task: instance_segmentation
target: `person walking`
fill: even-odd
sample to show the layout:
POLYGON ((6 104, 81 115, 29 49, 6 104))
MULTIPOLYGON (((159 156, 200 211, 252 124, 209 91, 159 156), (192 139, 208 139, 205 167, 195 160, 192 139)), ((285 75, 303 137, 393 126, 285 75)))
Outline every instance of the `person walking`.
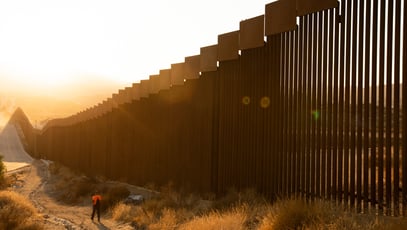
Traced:
POLYGON ((93 222, 95 212, 97 212, 98 221, 100 222, 100 207, 101 203, 100 205, 102 199, 101 195, 100 195, 97 190, 92 196, 92 203, 93 209, 91 218, 93 222))

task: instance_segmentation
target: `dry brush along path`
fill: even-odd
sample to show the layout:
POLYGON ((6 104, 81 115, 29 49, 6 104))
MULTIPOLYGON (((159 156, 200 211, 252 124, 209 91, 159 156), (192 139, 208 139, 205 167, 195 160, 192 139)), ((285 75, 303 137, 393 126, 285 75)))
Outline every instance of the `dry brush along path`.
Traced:
POLYGON ((14 178, 14 182, 10 190, 17 192, 28 198, 34 205, 44 220, 45 229, 91 229, 133 229, 131 226, 115 222, 106 215, 102 216, 100 224, 98 221, 93 222, 90 218, 92 210, 90 197, 86 197, 79 204, 69 205, 58 200, 58 192, 54 185, 49 170, 49 165, 47 161, 32 159, 25 151, 18 134, 19 130, 14 124, 8 124, 0 130, 0 154, 4 157, 3 160, 7 170, 6 174, 10 175, 14 178))
POLYGON ((50 175, 47 162, 40 160, 34 160, 31 165, 14 172, 16 180, 11 189, 12 190, 30 199, 44 219, 45 229, 91 229, 133 229, 130 225, 126 224, 118 223, 113 220, 107 215, 101 215, 101 222, 93 221, 89 218, 92 210, 90 198, 84 200, 78 204, 72 205, 68 205, 58 200, 56 194, 61 191, 56 191, 50 180, 50 175))

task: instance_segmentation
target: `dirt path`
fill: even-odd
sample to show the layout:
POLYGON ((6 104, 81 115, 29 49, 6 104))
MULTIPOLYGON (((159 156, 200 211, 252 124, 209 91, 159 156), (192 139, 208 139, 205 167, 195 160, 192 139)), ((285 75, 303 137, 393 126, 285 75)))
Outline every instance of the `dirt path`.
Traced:
POLYGON ((32 165, 16 171, 14 173, 18 174, 16 182, 12 189, 30 199, 43 217, 45 225, 45 229, 109 229, 120 229, 124 230, 129 229, 133 229, 131 226, 115 222, 106 215, 102 215, 101 222, 93 221, 90 219, 91 209, 91 201, 84 201, 81 205, 70 206, 57 201, 53 195, 53 186, 50 185, 49 180, 50 176, 46 162, 39 160, 33 160, 32 165))
POLYGON ((4 128, 0 129, 0 153, 3 157, 3 163, 5 164, 7 171, 11 171, 25 166, 29 165, 33 160, 30 155, 25 152, 23 145, 20 140, 17 130, 15 126, 11 124, 7 124, 4 128))
MULTIPOLYGON (((116 229, 120 230, 133 229, 130 225, 118 223, 114 221, 106 215, 102 215, 100 224, 98 221, 93 222, 90 218, 92 208, 91 203, 91 199, 86 199, 80 204, 73 206, 68 205, 57 200, 57 193, 49 172, 48 162, 41 160, 32 159, 25 151, 18 135, 18 132, 15 126, 9 124, 4 127, 0 127, 0 153, 4 156, 3 161, 7 169, 7 174, 12 175, 16 178, 11 190, 19 193, 28 198, 32 202, 44 219, 45 229, 88 229, 92 230, 109 229, 116 229)), ((125 184, 132 193, 142 194, 147 198, 149 192, 137 187, 125 184)), ((109 182, 116 186, 123 184, 115 182, 109 182)))

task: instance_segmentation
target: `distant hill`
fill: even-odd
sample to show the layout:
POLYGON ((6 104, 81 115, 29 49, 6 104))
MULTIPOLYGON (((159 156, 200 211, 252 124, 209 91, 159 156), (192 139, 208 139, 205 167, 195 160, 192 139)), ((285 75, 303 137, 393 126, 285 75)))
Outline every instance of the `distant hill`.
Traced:
POLYGON ((127 86, 101 78, 92 77, 86 78, 84 76, 84 79, 74 84, 67 85, 60 89, 53 89, 43 92, 39 92, 34 89, 29 91, 23 91, 20 89, 9 89, 8 92, 0 92, 0 126, 6 123, 17 107, 20 107, 26 114, 34 126, 38 126, 40 127, 47 121, 51 119, 65 117, 69 116, 89 107, 94 106, 118 91, 121 88, 127 86))

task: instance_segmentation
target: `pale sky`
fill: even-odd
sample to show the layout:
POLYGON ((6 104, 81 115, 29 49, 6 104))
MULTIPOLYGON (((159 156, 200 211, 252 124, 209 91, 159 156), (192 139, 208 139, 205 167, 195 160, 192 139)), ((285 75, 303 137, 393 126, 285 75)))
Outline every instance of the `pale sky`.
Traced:
POLYGON ((185 57, 199 54, 201 47, 216 44, 218 35, 239 29, 240 21, 264 14, 266 4, 274 0, 206 0, 202 1, 186 0, 148 0, 144 1, 128 0, 0 0, 0 93, 20 89, 31 93, 51 92, 56 95, 63 92, 63 88, 69 85, 86 84, 97 81, 114 82, 124 85, 129 85, 142 79, 148 79, 150 75, 158 74, 160 69, 167 69, 174 63, 183 62, 185 57))

